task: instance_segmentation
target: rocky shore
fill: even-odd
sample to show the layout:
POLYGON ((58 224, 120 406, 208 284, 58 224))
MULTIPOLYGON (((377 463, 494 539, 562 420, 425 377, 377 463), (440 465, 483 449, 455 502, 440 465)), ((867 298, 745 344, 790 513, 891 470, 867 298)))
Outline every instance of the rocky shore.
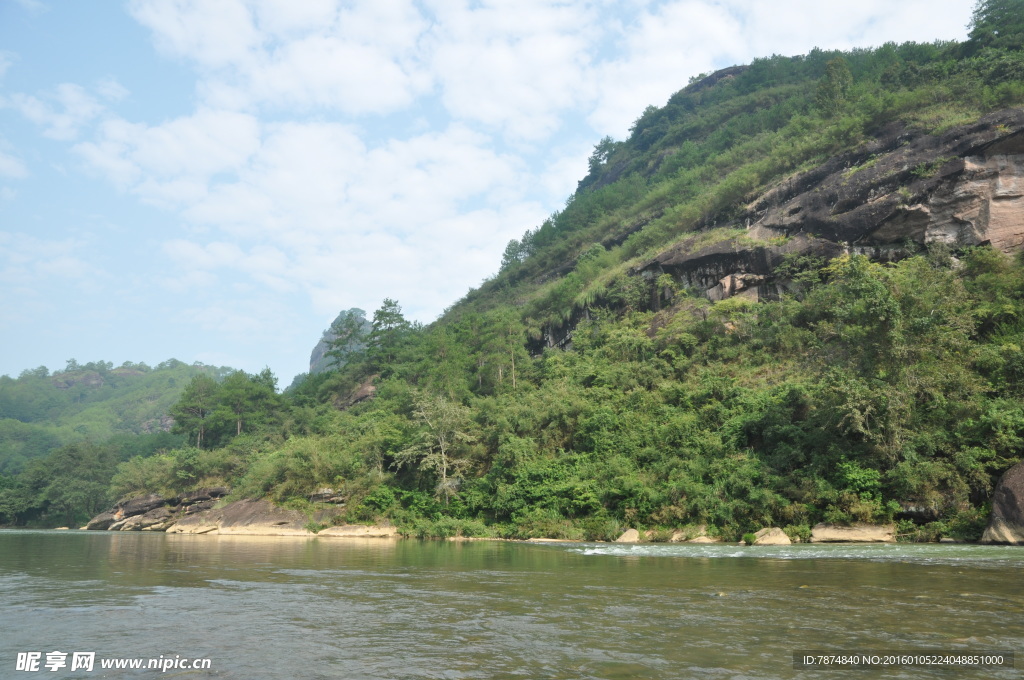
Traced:
POLYGON ((301 511, 275 506, 268 500, 243 500, 221 504, 229 489, 220 487, 196 490, 182 497, 168 498, 153 494, 120 503, 110 510, 94 517, 83 529, 87 530, 164 532, 174 534, 250 535, 259 536, 331 536, 336 537, 385 538, 399 536, 398 531, 393 526, 361 525, 332 525, 341 508, 328 508, 316 511, 312 517, 301 511))
MULTIPOLYGON (((395 527, 384 525, 351 525, 338 523, 343 504, 331 494, 321 493, 325 507, 311 514, 276 506, 266 499, 223 502, 230 490, 224 487, 212 487, 197 490, 172 498, 152 494, 123 502, 91 519, 82 529, 114 531, 145 531, 190 534, 289 536, 373 537, 392 538, 401 535, 395 527)), ((1024 461, 1009 469, 999 481, 993 495, 991 520, 980 541, 984 544, 1024 545, 1024 461)), ((892 525, 856 524, 848 526, 822 523, 813 527, 810 534, 810 543, 896 543, 896 527, 892 525)), ((615 540, 620 543, 665 542, 716 543, 721 539, 707 535, 706 527, 697 527, 689 531, 677 530, 669 533, 628 529, 615 540)), ((793 539, 778 527, 765 527, 753 535, 752 545, 788 545, 793 539)))

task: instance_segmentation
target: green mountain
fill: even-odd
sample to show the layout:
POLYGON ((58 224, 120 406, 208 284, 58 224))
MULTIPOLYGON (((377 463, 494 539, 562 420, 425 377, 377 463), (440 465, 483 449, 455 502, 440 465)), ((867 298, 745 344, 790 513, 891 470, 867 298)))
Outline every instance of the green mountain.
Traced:
MULTIPOLYGON (((195 378, 174 412, 187 415, 177 426, 195 445, 120 462, 109 483, 110 498, 154 492, 173 495, 201 485, 228 484, 236 497, 265 497, 312 510, 321 497, 344 498, 346 521, 392 520, 410 534, 536 536, 607 539, 628 527, 651 530, 656 537, 703 530, 732 539, 762 527, 779 526, 794 538, 806 537, 815 522, 897 522, 904 538, 977 537, 987 518, 994 481, 1024 454, 1024 108, 1024 1, 988 0, 977 5, 970 40, 768 58, 694 79, 661 107, 647 106, 625 140, 602 139, 593 150, 588 173, 564 208, 508 244, 498 273, 425 328, 408 323, 395 300, 387 300, 353 342, 337 342, 345 364, 307 377, 273 400, 252 375, 222 389, 195 378)), ((0 505, 31 487, 39 521, 57 521, 56 504, 19 475, 0 491, 0 505)))
MULTIPOLYGON (((109 362, 90 362, 83 365, 71 359, 64 370, 52 373, 45 367, 24 371, 17 379, 0 375, 0 474, 18 473, 27 461, 45 456, 57 448, 83 439, 98 443, 117 437, 167 434, 173 425, 170 410, 192 378, 201 374, 222 377, 229 369, 187 364, 171 359, 152 368, 143 363, 127 362, 116 368, 109 362)), ((179 438, 158 438, 173 445, 180 445, 179 438)))

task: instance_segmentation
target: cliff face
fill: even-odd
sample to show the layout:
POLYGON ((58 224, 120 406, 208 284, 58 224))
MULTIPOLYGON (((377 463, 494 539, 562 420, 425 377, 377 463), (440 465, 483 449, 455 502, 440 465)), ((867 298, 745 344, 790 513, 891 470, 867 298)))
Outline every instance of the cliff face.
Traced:
POLYGON ((326 355, 331 348, 331 343, 337 340, 340 336, 339 331, 345 333, 352 338, 346 346, 347 351, 354 352, 359 351, 366 346, 362 339, 369 332, 371 324, 365 317, 365 312, 357 308, 341 311, 329 328, 324 331, 320 340, 313 349, 310 356, 309 373, 313 374, 325 372, 335 363, 343 366, 345 362, 343 356, 335 362, 333 358, 326 355))
POLYGON ((940 135, 923 134, 895 126, 853 153, 839 156, 810 171, 789 178, 752 201, 741 221, 748 235, 694 250, 695 239, 681 241, 636 269, 635 273, 651 277, 667 272, 685 285, 699 287, 713 300, 743 293, 752 297, 775 296, 788 283, 774 271, 787 255, 802 254, 829 259, 844 253, 861 253, 876 259, 899 259, 920 246, 938 241, 958 248, 988 243, 1008 253, 1024 247, 1024 109, 1009 109, 987 116, 974 124, 955 128, 940 135))

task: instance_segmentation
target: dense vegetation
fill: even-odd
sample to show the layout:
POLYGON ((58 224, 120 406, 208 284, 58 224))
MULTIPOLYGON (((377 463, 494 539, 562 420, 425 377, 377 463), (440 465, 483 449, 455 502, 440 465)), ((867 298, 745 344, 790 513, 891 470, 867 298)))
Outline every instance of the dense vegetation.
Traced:
MULTIPOLYGON (((277 396, 272 375, 195 376, 171 411, 187 445, 89 465, 107 471, 109 498, 227 483, 236 497, 264 497, 306 509, 323 486, 347 497, 343 521, 391 520, 412 534, 538 536, 606 539, 628 526, 656 530, 701 526, 731 538, 774 524, 801 538, 816 521, 889 521, 900 517, 904 536, 978 536, 995 480, 1024 450, 1024 262, 984 247, 952 252, 937 245, 896 263, 880 264, 855 255, 826 262, 795 256, 783 266, 796 294, 760 304, 737 298, 713 303, 666 276, 653 281, 629 274, 632 267, 686 236, 697 246, 746 235, 738 221, 749 201, 772 183, 860 145, 890 125, 937 133, 1024 101, 1024 4, 1019 0, 979 2, 967 43, 885 45, 879 48, 757 60, 748 67, 695 79, 661 108, 647 107, 623 142, 605 138, 595 148, 587 175, 562 210, 508 245, 499 272, 425 328, 407 322, 397 301, 386 299, 370 323, 334 329, 335 370, 311 375, 277 396)), ((0 499, 44 487, 26 472, 5 481, 0 499)), ((41 509, 36 519, 93 511, 82 502, 73 510, 41 509)), ((23 521, 26 517, 0 504, 0 519, 23 521)), ((60 450, 66 460, 92 451, 74 446, 60 450)))
POLYGON ((45 366, 25 371, 16 379, 0 375, 0 522, 45 521, 52 524, 66 524, 112 502, 107 489, 116 464, 137 456, 148 456, 157 451, 177 448, 185 444, 185 437, 168 431, 173 423, 169 415, 185 388, 196 375, 218 380, 229 374, 228 369, 186 364, 172 359, 154 367, 129 361, 115 368, 111 362, 99 361, 81 364, 72 358, 62 370, 51 373, 45 366))

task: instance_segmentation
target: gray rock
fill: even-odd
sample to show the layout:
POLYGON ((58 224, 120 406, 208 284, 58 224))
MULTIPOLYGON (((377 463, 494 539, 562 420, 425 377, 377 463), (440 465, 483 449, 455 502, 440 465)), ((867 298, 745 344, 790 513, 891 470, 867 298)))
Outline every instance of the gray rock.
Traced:
POLYGON ((150 494, 145 496, 127 501, 116 506, 114 514, 119 517, 129 517, 142 514, 159 507, 167 505, 169 501, 175 500, 165 498, 156 494, 150 494))
POLYGON ((117 520, 112 512, 104 512, 94 517, 88 522, 84 528, 87 530, 106 530, 117 520))
POLYGON ((162 527, 165 529, 173 519, 171 510, 165 506, 161 506, 153 509, 141 515, 137 515, 126 518, 121 524, 120 531, 162 530, 156 527, 162 527))
POLYGON ((215 501, 211 499, 194 503, 183 507, 183 512, 186 514, 192 514, 211 509, 215 505, 215 501))
POLYGON ((994 544, 1024 545, 1024 460, 1009 469, 1001 478, 997 484, 993 496, 990 522, 981 539, 980 543, 994 544))
POLYGON ((788 535, 780 528, 776 527, 762 529, 755 534, 756 539, 752 545, 790 545, 792 542, 788 535))
POLYGON ((641 541, 639 532, 635 529, 627 529, 624 533, 617 538, 614 542, 625 543, 636 543, 641 541))
POLYGON ((856 524, 849 526, 835 525, 822 523, 812 527, 811 543, 822 542, 895 542, 895 525, 887 525, 856 524))

